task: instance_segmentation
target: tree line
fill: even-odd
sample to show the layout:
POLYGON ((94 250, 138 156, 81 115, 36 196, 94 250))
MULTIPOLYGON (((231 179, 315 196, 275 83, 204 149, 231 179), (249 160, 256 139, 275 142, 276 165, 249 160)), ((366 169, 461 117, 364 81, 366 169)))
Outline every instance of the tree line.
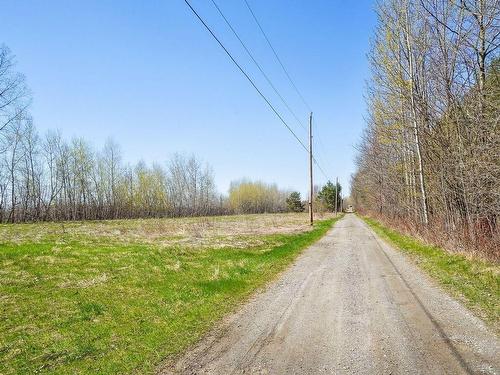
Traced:
POLYGON ((215 186, 212 168, 193 156, 174 155, 166 165, 154 164, 150 167, 143 162, 132 165, 123 163, 120 147, 113 141, 107 141, 102 150, 97 150, 85 140, 80 137, 67 142, 59 132, 49 132, 42 136, 37 132, 30 114, 31 94, 26 84, 24 76, 15 70, 15 58, 7 47, 3 44, 0 48, 0 222, 17 222, 47 220, 73 220, 220 214, 225 212, 226 208, 215 186))
POLYGON ((176 155, 163 166, 158 164, 148 166, 143 161, 131 166, 123 164, 119 145, 109 140, 102 149, 97 151, 84 139, 78 138, 69 142, 63 139, 59 133, 51 132, 42 137, 38 135, 33 126, 16 121, 7 133, 8 144, 1 155, 0 182, 0 222, 17 222, 47 220, 74 220, 172 216, 204 215, 217 214, 223 210, 215 186, 212 169, 194 157, 176 155))
POLYGON ((367 125, 358 149, 357 170, 352 179, 352 197, 357 208, 392 220, 411 224, 422 232, 437 231, 441 238, 451 239, 470 250, 479 249, 494 252, 499 240, 498 218, 500 213, 500 64, 499 54, 500 34, 500 4, 498 0, 382 0, 377 5, 378 21, 369 58, 372 73, 367 92, 368 114, 367 125))
POLYGON ((141 161, 133 165, 124 163, 120 146, 109 139, 101 149, 97 149, 85 139, 77 138, 67 141, 60 132, 54 131, 41 135, 36 129, 29 111, 31 96, 23 75, 16 71, 14 55, 3 44, 0 48, 0 222, 11 222, 75 220, 177 216, 193 216, 243 213, 302 212, 305 207, 299 193, 281 189, 276 185, 258 181, 242 180, 232 182, 227 197, 217 192, 212 168, 194 156, 175 155, 165 164, 147 164, 141 161))
MULTIPOLYGON (((259 181, 252 181, 245 179, 241 180, 232 182, 229 191, 228 201, 231 212, 240 213, 288 212, 304 212, 308 204, 308 199, 302 200, 300 192, 279 189, 276 184, 269 184, 259 181)), ((313 194, 313 206, 314 212, 329 212, 340 211, 341 205, 341 185, 337 183, 336 185, 329 181, 324 186, 315 186, 313 194)))

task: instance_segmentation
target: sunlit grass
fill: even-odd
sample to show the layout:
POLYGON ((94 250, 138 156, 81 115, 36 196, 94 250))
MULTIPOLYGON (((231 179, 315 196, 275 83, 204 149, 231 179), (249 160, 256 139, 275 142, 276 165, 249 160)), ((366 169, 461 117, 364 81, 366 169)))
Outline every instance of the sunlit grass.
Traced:
POLYGON ((312 230, 308 227, 305 215, 252 215, 236 217, 110 221, 60 224, 54 223, 10 225, 0 227, 0 374, 48 373, 63 374, 98 374, 151 373, 162 360, 181 351, 195 341, 220 318, 255 290, 277 275, 307 246, 322 236, 334 222, 331 218, 317 223, 312 230))
POLYGON ((373 219, 364 216, 365 221, 379 235, 412 257, 419 266, 456 297, 463 301, 483 318, 493 324, 497 329, 500 321, 500 265, 478 259, 472 259, 460 254, 452 254, 438 247, 423 243, 416 239, 402 234, 385 226, 373 219))

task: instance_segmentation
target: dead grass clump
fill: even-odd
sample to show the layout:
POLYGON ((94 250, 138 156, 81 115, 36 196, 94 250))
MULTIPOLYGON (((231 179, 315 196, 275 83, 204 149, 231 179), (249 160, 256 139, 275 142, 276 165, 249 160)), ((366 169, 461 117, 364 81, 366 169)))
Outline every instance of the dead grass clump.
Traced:
POLYGON ((108 281, 108 274, 104 273, 88 279, 76 280, 66 280, 62 282, 57 285, 61 288, 79 288, 83 289, 100 285, 108 281))
POLYGON ((72 241, 91 247, 96 245, 105 246, 116 244, 145 244, 158 245, 165 247, 178 245, 183 246, 209 248, 224 248, 228 247, 241 248, 248 246, 256 246, 260 244, 258 237, 277 234, 289 234, 306 232, 312 230, 308 223, 307 214, 264 214, 205 217, 141 219, 76 222, 0 225, 0 237, 4 243, 20 244, 33 243, 52 242, 54 246, 52 250, 54 255, 70 250, 72 241))
POLYGON ((381 215, 370 215, 387 226, 417 239, 425 244, 440 247, 451 253, 458 253, 470 259, 481 259, 500 264, 500 231, 492 236, 478 236, 472 237, 465 227, 444 228, 439 220, 427 226, 411 221, 407 221, 391 219, 381 215))

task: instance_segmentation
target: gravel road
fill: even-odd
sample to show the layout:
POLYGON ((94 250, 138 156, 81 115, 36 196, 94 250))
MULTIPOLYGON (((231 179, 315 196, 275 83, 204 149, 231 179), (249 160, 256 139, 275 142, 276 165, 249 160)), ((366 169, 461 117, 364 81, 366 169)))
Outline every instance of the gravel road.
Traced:
POLYGON ((355 215, 349 214, 344 217, 326 236, 304 252, 280 278, 226 319, 196 346, 176 362, 161 370, 162 374, 466 374, 500 374, 500 343, 493 331, 458 302, 447 295, 400 253, 381 240, 355 215))

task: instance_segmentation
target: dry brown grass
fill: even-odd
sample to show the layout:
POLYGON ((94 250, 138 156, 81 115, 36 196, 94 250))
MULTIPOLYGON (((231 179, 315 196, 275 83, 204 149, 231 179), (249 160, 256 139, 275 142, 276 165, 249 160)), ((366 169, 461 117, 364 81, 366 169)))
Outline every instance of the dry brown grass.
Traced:
POLYGON ((371 212, 360 212, 360 214, 373 218, 381 223, 406 235, 411 236, 426 244, 440 247, 452 254, 460 254, 469 259, 478 259, 500 264, 500 231, 498 231, 492 236, 481 236, 471 237, 465 227, 457 228, 455 230, 443 228, 440 220, 436 220, 427 227, 415 222, 389 218, 383 215, 376 214, 371 212))
MULTIPOLYGON (((234 248, 245 248, 249 246, 257 246, 261 244, 260 236, 264 235, 300 233, 312 229, 308 224, 308 217, 306 213, 286 213, 280 214, 240 215, 211 217, 168 218, 152 219, 114 220, 75 222, 19 224, 8 224, 0 225, 0 243, 15 243, 19 244, 48 242, 56 240, 60 244, 67 244, 73 240, 93 242, 133 243, 152 244, 164 247, 175 246, 222 248, 230 246, 234 248)), ((327 213, 320 218, 328 218, 327 213)))

